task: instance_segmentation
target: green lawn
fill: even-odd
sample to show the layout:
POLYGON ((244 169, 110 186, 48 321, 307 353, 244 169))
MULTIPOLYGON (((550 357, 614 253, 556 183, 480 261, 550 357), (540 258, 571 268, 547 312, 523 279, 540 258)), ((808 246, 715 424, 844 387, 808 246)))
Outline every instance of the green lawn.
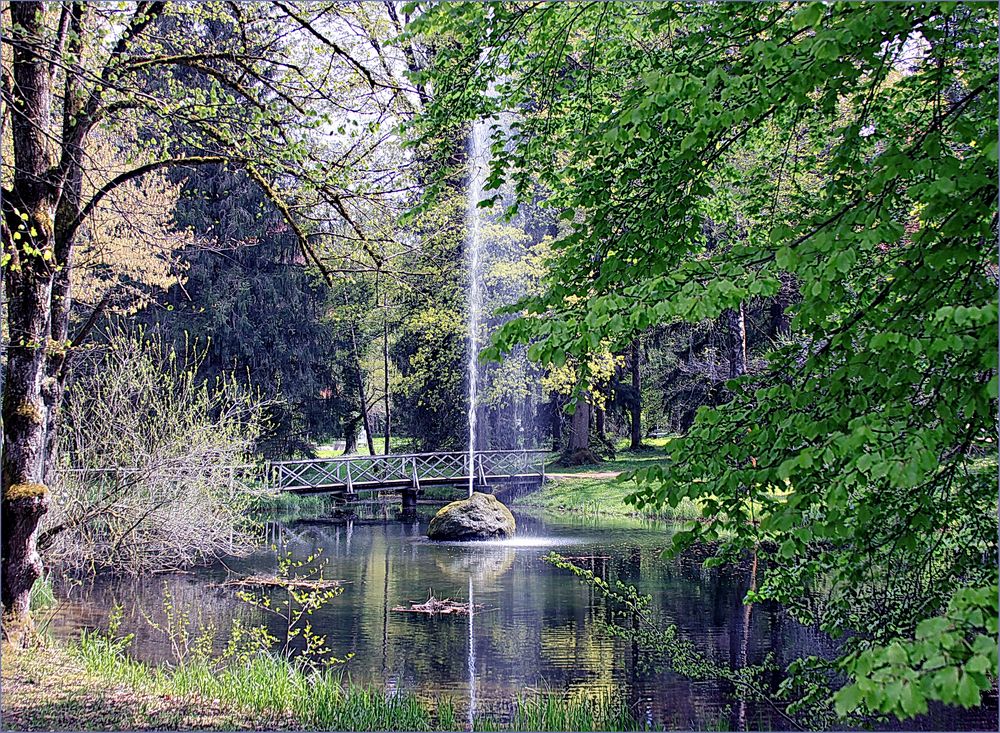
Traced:
POLYGON ((654 463, 662 463, 665 459, 665 448, 672 438, 647 438, 643 444, 645 449, 637 451, 627 450, 628 440, 620 439, 616 445, 617 452, 613 459, 608 459, 596 464, 565 467, 558 465, 559 454, 551 453, 547 460, 546 469, 547 473, 568 474, 580 474, 618 472, 633 470, 654 463))
POLYGON ((634 484, 617 482, 615 478, 550 477, 543 488, 538 491, 519 498, 513 502, 515 506, 608 515, 688 518, 698 514, 693 504, 682 504, 675 510, 667 508, 660 512, 645 510, 640 511, 624 502, 624 497, 634 490, 634 484))
POLYGON ((627 450, 628 440, 619 440, 616 458, 596 464, 567 467, 557 465, 558 455, 553 454, 546 467, 547 480, 542 489, 515 500, 515 506, 618 516, 639 516, 663 518, 693 518, 701 516, 695 504, 685 501, 675 509, 668 507, 658 511, 638 510, 624 501, 625 497, 634 491, 635 483, 618 481, 617 474, 666 461, 665 449, 671 438, 648 438, 644 441, 645 449, 638 451, 627 450))

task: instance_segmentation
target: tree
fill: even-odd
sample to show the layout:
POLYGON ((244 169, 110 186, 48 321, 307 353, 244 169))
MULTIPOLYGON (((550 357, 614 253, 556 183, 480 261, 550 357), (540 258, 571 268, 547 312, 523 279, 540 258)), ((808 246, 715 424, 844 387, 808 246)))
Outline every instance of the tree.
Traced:
POLYGON ((496 342, 501 349, 534 340, 533 353, 543 364, 585 358, 604 342, 619 350, 649 326, 704 322, 734 312, 728 340, 733 374, 742 360, 739 308, 755 297, 779 302, 775 333, 792 332, 770 351, 762 373, 736 377, 714 408, 702 408, 687 436, 671 442, 669 467, 644 471, 633 500, 644 506, 698 499, 707 519, 674 537, 678 547, 699 540, 718 541, 717 564, 751 551, 766 559, 763 581, 749 600, 778 600, 802 621, 849 640, 839 658, 795 663, 780 695, 802 694, 832 716, 832 700, 815 682, 822 670, 846 673, 854 681, 836 696, 836 712, 916 715, 933 699, 973 706, 996 677, 981 647, 997 630, 996 608, 978 600, 997 595, 995 480, 974 463, 995 441, 997 378, 996 271, 989 246, 997 237, 997 59, 996 7, 981 5, 642 5, 565 3, 538 6, 440 7, 419 21, 424 31, 460 39, 427 71, 437 93, 421 123, 428 132, 499 109, 533 109, 505 145, 507 168, 523 193, 540 180, 550 192, 547 203, 573 221, 573 232, 559 239, 547 294, 524 303, 528 316, 507 326, 496 342), (943 673, 910 659, 906 645, 925 644, 932 657, 949 643, 937 628, 959 629, 960 641, 941 654, 943 673), (705 233, 709 222, 740 233, 720 248, 705 233))
POLYGON ((261 436, 256 449, 267 458, 312 454, 312 440, 337 432, 336 418, 343 412, 342 395, 334 376, 335 327, 326 316, 331 287, 307 268, 307 263, 293 232, 257 186, 243 171, 205 165, 186 177, 173 215, 180 226, 194 235, 178 253, 185 276, 134 317, 182 351, 193 338, 203 343, 204 356, 199 362, 199 376, 210 384, 228 373, 247 388, 259 390, 268 397, 269 430, 261 436))
POLYGON ((78 371, 64 406, 63 454, 74 470, 58 474, 53 486, 51 511, 46 515, 37 545, 46 558, 71 571, 106 569, 137 576, 249 550, 255 540, 246 516, 254 498, 249 488, 254 477, 235 472, 233 466, 245 465, 255 441, 266 420, 263 396, 240 385, 229 373, 208 381, 201 378, 198 366, 206 354, 203 344, 189 342, 181 351, 156 336, 112 326, 105 346, 97 347, 78 371))
POLYGON ((309 262, 327 278, 332 278, 313 248, 316 235, 349 231, 358 249, 370 246, 358 216, 382 191, 395 189, 394 176, 366 171, 361 165, 371 145, 389 134, 377 130, 408 91, 398 85, 380 83, 355 54, 368 39, 335 40, 323 8, 282 3, 244 7, 224 3, 180 4, 144 0, 121 7, 72 1, 53 5, 37 0, 3 5, 3 135, 10 135, 13 158, 3 174, 3 259, 10 340, 3 395, 4 446, 2 476, 3 508, 2 598, 5 636, 16 637, 27 624, 28 591, 41 570, 34 540, 38 521, 47 509, 46 446, 52 446, 71 353, 70 322, 75 253, 96 209, 122 186, 154 172, 223 164, 241 168, 281 213, 309 262), (141 135, 119 137, 121 158, 130 167, 108 179, 98 179, 89 198, 85 182, 96 173, 87 146, 95 130, 141 130, 141 135), (338 97, 346 88, 358 91, 356 102, 374 113, 364 127, 343 113, 338 97), (175 153, 178 141, 195 153, 175 153), (311 210, 308 221, 296 213, 311 210))

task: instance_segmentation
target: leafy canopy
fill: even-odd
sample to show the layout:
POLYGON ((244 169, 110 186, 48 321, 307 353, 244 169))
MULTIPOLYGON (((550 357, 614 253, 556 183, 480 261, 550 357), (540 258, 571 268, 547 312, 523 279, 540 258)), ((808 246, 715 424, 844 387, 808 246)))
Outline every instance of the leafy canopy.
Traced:
POLYGON ((996 678, 996 661, 978 638, 996 636, 996 474, 975 457, 995 452, 997 369, 997 71, 996 6, 984 4, 743 4, 495 3, 439 5, 420 18, 412 32, 446 39, 423 78, 436 92, 417 129, 427 139, 467 120, 501 111, 517 112, 507 138, 497 125, 492 184, 512 175, 522 205, 540 194, 572 226, 556 243, 545 292, 522 303, 528 314, 503 328, 489 356, 532 341, 531 355, 544 364, 562 364, 570 354, 581 365, 605 342, 618 349, 651 325, 712 318, 748 299, 775 296, 783 275, 796 283, 801 299, 792 309, 793 337, 769 353, 767 374, 736 380, 733 400, 717 408, 702 408, 690 433, 670 444, 671 464, 637 471, 636 505, 676 504, 685 497, 700 501, 706 519, 675 536, 678 548, 702 540, 718 542, 717 564, 751 550, 767 558, 765 580, 749 600, 777 599, 802 621, 845 641, 838 666, 856 680, 835 698, 838 714, 857 710, 911 717, 933 699, 971 706, 996 678), (711 246, 704 232, 713 221, 727 224, 727 246, 711 246), (955 620, 970 597, 993 599, 955 620))

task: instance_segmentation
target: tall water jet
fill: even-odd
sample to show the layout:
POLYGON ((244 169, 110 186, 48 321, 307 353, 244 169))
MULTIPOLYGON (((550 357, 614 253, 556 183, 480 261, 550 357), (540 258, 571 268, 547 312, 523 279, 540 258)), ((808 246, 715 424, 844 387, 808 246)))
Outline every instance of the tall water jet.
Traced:
POLYGON ((478 445, 477 414, 479 406, 479 358, 482 332, 484 328, 483 262, 486 246, 484 231, 485 218, 479 205, 482 200, 490 163, 490 122, 481 120, 474 124, 468 142, 468 187, 466 201, 466 250, 469 282, 468 317, 469 341, 468 380, 469 387, 468 430, 468 498, 448 504, 437 513, 428 526, 428 538, 436 540, 465 540, 510 537, 514 532, 516 524, 510 510, 492 495, 475 492, 477 473, 476 457, 478 445))
POLYGON ((469 345, 468 380, 469 387, 468 400, 468 467, 469 471, 468 492, 470 499, 474 491, 476 472, 475 463, 477 432, 478 380, 482 310, 482 274, 481 270, 483 239, 481 210, 479 206, 489 167, 489 145, 490 133, 487 120, 478 120, 473 124, 468 146, 469 166, 469 180, 466 201, 467 252, 469 284, 468 324, 470 341, 469 345))

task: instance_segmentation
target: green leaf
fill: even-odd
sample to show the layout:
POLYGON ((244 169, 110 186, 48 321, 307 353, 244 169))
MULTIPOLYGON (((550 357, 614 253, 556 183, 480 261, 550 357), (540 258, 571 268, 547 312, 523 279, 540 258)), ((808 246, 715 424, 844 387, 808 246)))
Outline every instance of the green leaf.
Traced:
POLYGON ((814 3, 805 4, 801 10, 799 10, 793 18, 793 28, 799 30, 817 25, 824 12, 824 5, 820 2, 812 2, 814 3))
POLYGON ((863 695, 857 684, 849 684, 838 691, 834 696, 835 710, 838 716, 844 717, 855 710, 860 705, 863 695))
POLYGON ((980 691, 972 677, 968 674, 962 674, 957 689, 957 697, 958 701, 963 707, 970 708, 979 704, 981 699, 980 691))

